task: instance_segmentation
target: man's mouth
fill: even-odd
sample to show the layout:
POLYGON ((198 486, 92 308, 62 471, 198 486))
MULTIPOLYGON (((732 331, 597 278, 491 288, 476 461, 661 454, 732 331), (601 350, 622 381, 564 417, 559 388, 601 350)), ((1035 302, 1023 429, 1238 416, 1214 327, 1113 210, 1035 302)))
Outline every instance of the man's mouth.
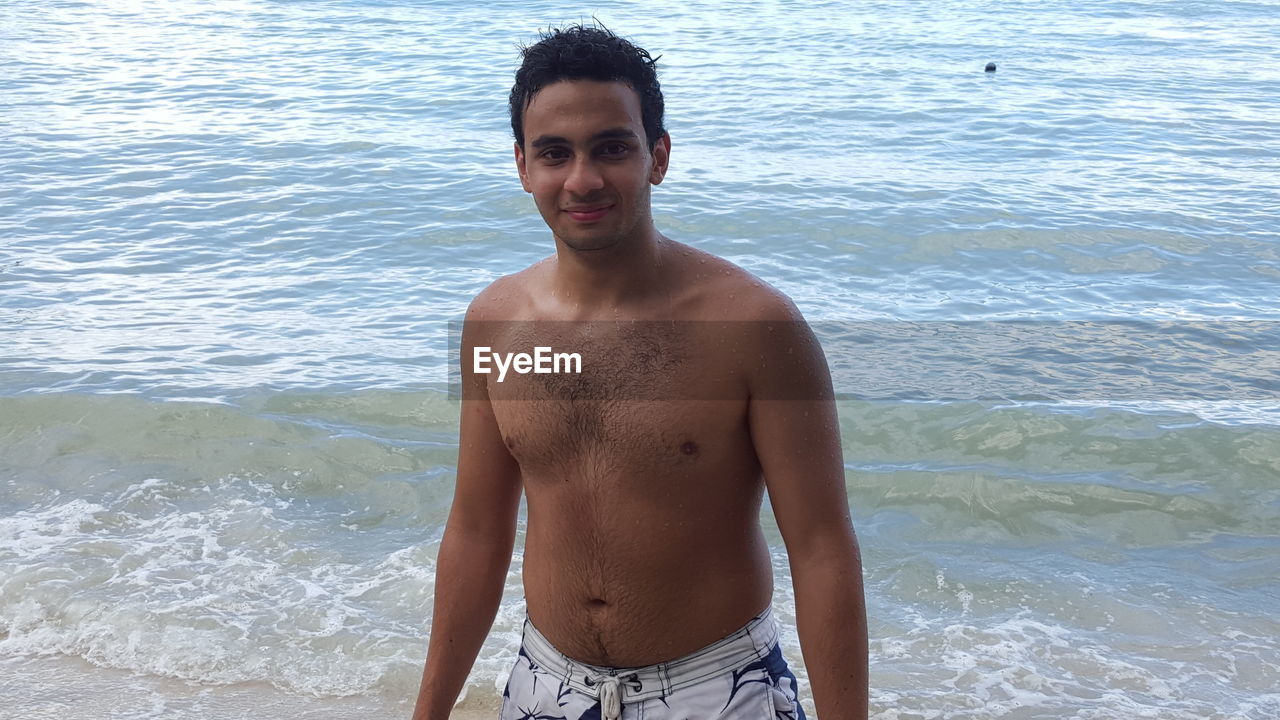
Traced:
POLYGON ((579 222, 592 222, 600 219, 615 206, 611 204, 582 208, 566 209, 563 211, 573 219, 579 222))

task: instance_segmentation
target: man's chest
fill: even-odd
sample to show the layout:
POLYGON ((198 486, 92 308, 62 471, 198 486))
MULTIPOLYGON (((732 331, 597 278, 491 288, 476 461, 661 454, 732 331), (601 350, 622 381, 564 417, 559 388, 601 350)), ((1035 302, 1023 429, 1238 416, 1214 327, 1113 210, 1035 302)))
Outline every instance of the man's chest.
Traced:
POLYGON ((490 352, 510 358, 504 378, 489 372, 487 386, 497 422, 510 451, 526 472, 557 472, 567 465, 598 464, 601 473, 675 468, 705 462, 730 438, 744 431, 747 390, 734 349, 695 326, 650 323, 625 325, 610 323, 581 326, 542 324, 518 327, 500 337, 490 352))

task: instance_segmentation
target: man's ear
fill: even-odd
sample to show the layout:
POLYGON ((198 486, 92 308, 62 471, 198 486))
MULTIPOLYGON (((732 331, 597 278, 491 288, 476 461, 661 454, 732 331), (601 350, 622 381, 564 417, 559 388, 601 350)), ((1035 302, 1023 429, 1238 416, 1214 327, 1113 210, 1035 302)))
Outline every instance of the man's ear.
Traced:
POLYGON ((651 152, 653 159, 649 181, 654 185, 661 184, 668 170, 671 144, 669 133, 664 133, 655 144, 651 152))
POLYGON ((517 141, 514 145, 515 159, 522 187, 527 194, 532 192, 530 186, 529 180, 525 166, 524 150, 517 141))

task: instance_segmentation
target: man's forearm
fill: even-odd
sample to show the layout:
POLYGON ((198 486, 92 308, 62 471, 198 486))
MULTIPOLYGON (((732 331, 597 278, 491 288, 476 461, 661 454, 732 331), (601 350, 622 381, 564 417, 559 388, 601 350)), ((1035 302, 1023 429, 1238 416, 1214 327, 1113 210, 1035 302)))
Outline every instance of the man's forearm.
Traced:
POLYGON ((855 543, 846 548, 835 548, 823 554, 792 562, 792 572, 796 601, 797 629, 819 720, 865 720, 868 716, 868 644, 865 602, 860 557, 855 543))
POLYGON ((513 540, 506 537, 478 537, 447 529, 438 556, 431 632, 427 658, 413 720, 446 720, 482 645, 490 630, 500 602, 511 558, 513 540))

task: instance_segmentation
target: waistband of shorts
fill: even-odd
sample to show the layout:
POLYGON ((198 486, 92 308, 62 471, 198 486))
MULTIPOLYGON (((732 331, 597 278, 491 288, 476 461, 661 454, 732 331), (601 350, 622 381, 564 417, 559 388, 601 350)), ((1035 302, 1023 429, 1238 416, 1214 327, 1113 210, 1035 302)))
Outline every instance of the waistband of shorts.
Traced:
POLYGON ((567 685, 588 695, 597 695, 602 679, 612 676, 619 679, 622 703, 664 697, 681 688, 693 685, 708 677, 738 668, 752 659, 764 659, 778 642, 778 630, 770 605, 741 628, 725 637, 693 653, 670 661, 642 667, 614 668, 592 665, 573 660, 559 651, 536 629, 527 617, 524 626, 523 647, 529 658, 546 671, 560 678, 567 685))

